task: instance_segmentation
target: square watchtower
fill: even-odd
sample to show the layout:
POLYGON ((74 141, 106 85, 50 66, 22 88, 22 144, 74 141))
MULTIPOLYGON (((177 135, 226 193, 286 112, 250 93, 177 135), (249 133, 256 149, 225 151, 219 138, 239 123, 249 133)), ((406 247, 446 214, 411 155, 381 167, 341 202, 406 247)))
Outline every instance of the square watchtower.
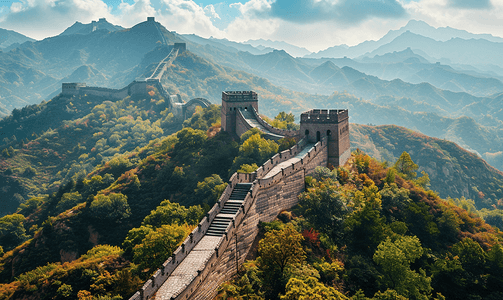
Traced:
POLYGON ((222 94, 221 121, 221 126, 224 131, 234 134, 236 134, 236 114, 238 109, 249 110, 254 109, 258 112, 258 94, 252 91, 223 91, 222 94))
POLYGON ((328 142, 328 163, 336 167, 343 165, 350 158, 349 119, 348 110, 326 110, 314 109, 301 114, 300 127, 300 136, 307 138, 308 142, 314 143, 326 137, 328 142))

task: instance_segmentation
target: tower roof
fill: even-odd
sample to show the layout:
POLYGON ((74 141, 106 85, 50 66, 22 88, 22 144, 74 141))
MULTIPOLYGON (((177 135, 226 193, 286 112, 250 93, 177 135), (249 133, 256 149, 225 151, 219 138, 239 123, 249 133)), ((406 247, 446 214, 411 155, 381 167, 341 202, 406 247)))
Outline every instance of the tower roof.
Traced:
POLYGON ((227 101, 240 101, 238 102, 245 101, 258 101, 258 94, 252 91, 225 91, 223 92, 222 93, 222 100, 227 101))

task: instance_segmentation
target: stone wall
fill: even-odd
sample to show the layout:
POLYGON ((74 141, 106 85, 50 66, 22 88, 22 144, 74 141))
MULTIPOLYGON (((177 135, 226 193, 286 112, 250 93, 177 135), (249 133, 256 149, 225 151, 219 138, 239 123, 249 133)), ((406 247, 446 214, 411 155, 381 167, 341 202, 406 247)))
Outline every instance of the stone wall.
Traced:
POLYGON ((75 84, 77 83, 62 83, 62 95, 92 95, 114 99, 123 99, 129 95, 140 94, 146 94, 146 82, 142 81, 134 81, 127 86, 121 89, 115 89, 99 87, 95 87, 87 86, 83 83, 75 84))
POLYGON ((239 137, 244 133, 252 128, 253 128, 246 120, 240 112, 238 111, 235 116, 235 132, 239 137))
POLYGON ((299 136, 299 132, 295 130, 289 130, 279 129, 272 126, 264 120, 258 115, 257 111, 253 110, 251 112, 253 113, 257 121, 269 131, 275 134, 280 135, 286 137, 290 137, 294 138, 299 136))
MULTIPOLYGON (((241 222, 237 224, 237 229, 231 234, 229 243, 223 254, 209 273, 207 277, 187 299, 193 299, 199 300, 212 299, 216 296, 217 290, 221 283, 231 279, 236 273, 239 266, 243 264, 258 233, 258 222, 272 222, 281 211, 292 207, 298 203, 298 195, 305 189, 305 176, 311 173, 317 165, 326 165, 327 159, 327 146, 326 139, 316 144, 300 161, 284 169, 274 177, 263 179, 259 179, 276 165, 293 157, 298 153, 294 149, 286 150, 274 156, 254 173, 250 174, 251 178, 256 177, 253 187, 253 196, 250 200, 252 204, 241 222)), ((297 145, 292 148, 299 149, 303 148, 297 145)), ((176 299, 186 299, 177 297, 176 299)))

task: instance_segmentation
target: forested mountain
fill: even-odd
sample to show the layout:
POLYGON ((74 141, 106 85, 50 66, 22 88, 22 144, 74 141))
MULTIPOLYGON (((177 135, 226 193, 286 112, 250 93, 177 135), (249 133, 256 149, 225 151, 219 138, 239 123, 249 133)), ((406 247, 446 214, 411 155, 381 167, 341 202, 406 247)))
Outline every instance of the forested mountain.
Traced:
MULTIPOLYGON (((16 148, 8 149, 1 169, 8 182, 31 183, 47 190, 49 194, 31 198, 20 205, 16 214, 8 215, 0 219, 0 241, 6 252, 0 260, 0 295, 15 299, 29 297, 72 297, 80 293, 129 297, 162 261, 167 258, 214 202, 225 186, 224 180, 243 163, 261 163, 289 144, 269 142, 252 132, 238 141, 219 131, 220 108, 216 106, 197 111, 195 115, 184 123, 185 128, 169 136, 170 115, 161 97, 152 88, 150 98, 128 98, 114 102, 92 97, 56 98, 44 105, 72 107, 71 103, 86 103, 89 108, 84 105, 74 105, 75 120, 59 120, 61 126, 49 129, 16 148), (28 170, 20 171, 15 168, 28 161, 28 170), (12 173, 6 171, 7 164, 11 167, 12 173), (60 181, 58 189, 53 178, 60 181), (170 240, 169 244, 158 244, 170 240)), ((442 181, 450 187, 433 183, 431 188, 444 187, 440 192, 445 194, 464 193, 464 187, 469 181, 471 190, 479 189, 477 206, 488 207, 501 192, 494 188, 500 186, 503 175, 487 165, 479 158, 449 142, 429 138, 400 127, 380 127, 353 125, 351 129, 353 148, 368 149, 381 159, 394 160, 401 149, 406 149, 419 164, 419 170, 430 171, 430 181, 442 181)), ((461 210, 447 205, 446 210, 454 210, 465 224, 460 232, 447 232, 442 228, 438 231, 454 243, 467 234, 487 247, 491 245, 493 230, 478 219, 474 219, 461 210), (478 235, 485 230, 486 235, 478 235)), ((368 176, 387 176, 381 169, 378 173, 369 170, 368 176)), ((354 166, 366 167, 366 157, 359 166, 358 159, 353 160, 354 166)), ((352 173, 346 177, 355 180, 361 177, 352 173)), ((415 235, 420 229, 407 225, 415 235)), ((429 218, 427 211, 421 208, 425 218, 429 218)), ((343 168, 340 179, 345 180, 343 168)), ((428 194, 440 201, 434 193, 428 194)), ((41 107, 42 113, 50 109, 41 107)))
MULTIPOLYGON (((120 88, 130 83, 136 74, 135 68, 146 59, 146 55, 164 42, 171 45, 177 41, 182 41, 176 35, 168 31, 161 25, 155 22, 144 22, 126 30, 119 30, 115 26, 115 31, 105 30, 96 30, 86 34, 85 29, 75 25, 64 34, 39 41, 25 43, 8 52, 0 53, 0 87, 2 95, 1 104, 8 110, 19 108, 28 104, 36 104, 44 100, 50 100, 49 96, 61 89, 61 80, 86 80, 90 83, 98 83, 102 86, 120 88), (86 65, 93 68, 91 74, 81 74, 86 65), (103 82, 103 77, 108 78, 103 82), (81 34, 76 34, 82 30, 81 34)), ((98 22, 107 28, 112 25, 103 20, 98 22)), ((93 24, 82 25, 87 28, 93 24)), ((143 74, 144 69, 138 73, 143 74)))
POLYGON ((432 138, 405 128, 391 125, 379 126, 372 126, 352 124, 350 132, 352 150, 358 149, 381 161, 396 162, 404 151, 408 152, 413 160, 419 167, 418 172, 426 171, 430 178, 431 190, 436 191, 444 200, 448 197, 474 199, 477 209, 488 208, 493 208, 503 196, 503 172, 497 170, 476 155, 465 150, 454 143, 442 139, 432 138))

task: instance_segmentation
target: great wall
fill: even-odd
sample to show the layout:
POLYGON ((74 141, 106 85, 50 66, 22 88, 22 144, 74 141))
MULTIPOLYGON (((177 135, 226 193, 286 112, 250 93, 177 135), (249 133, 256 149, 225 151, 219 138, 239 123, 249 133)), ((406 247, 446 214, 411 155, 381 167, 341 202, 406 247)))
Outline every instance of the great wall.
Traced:
MULTIPOLYGON (((298 195, 305 190, 305 176, 311 173, 318 166, 341 166, 350 158, 348 110, 311 110, 301 114, 299 131, 276 129, 258 115, 258 95, 252 91, 222 92, 221 123, 222 129, 237 138, 250 129, 256 128, 263 132, 265 138, 276 140, 286 137, 294 138, 298 141, 296 145, 273 156, 253 173, 234 173, 229 180, 226 188, 217 202, 193 231, 145 284, 129 300, 157 299, 162 300, 197 299, 203 300, 214 298, 220 284, 232 278, 243 264, 258 233, 258 223, 273 221, 281 211, 292 207, 298 203, 298 195)), ((212 103, 202 98, 196 98, 184 103, 179 95, 169 95, 159 82, 167 69, 186 48, 185 43, 175 43, 169 55, 159 62, 151 75, 143 79, 138 79, 121 89, 113 89, 97 87, 89 87, 84 83, 62 83, 62 94, 71 96, 88 94, 115 99, 122 99, 128 96, 138 95, 142 96, 146 95, 147 85, 154 86, 164 98, 168 100, 170 109, 177 118, 182 121, 188 117, 189 108, 197 106, 207 107, 212 103)), ((155 22, 153 17, 149 17, 146 22, 155 22)), ((165 39, 161 42, 167 45, 165 39)))
POLYGON ((243 264, 258 233, 258 222, 271 222, 283 210, 288 209, 297 204, 298 196, 305 188, 305 176, 311 173, 318 166, 343 165, 350 157, 348 110, 311 110, 302 114, 299 131, 280 130, 267 124, 258 114, 258 94, 251 92, 222 92, 221 121, 222 129, 237 137, 253 127, 260 129, 266 138, 275 139, 286 137, 296 138, 299 142, 291 148, 273 156, 253 173, 234 173, 229 180, 228 185, 218 201, 181 245, 130 300, 155 299, 159 300, 192 299, 211 299, 215 297, 219 285, 232 278, 243 264))
POLYGON ((169 46, 161 31, 158 24, 153 17, 148 17, 146 22, 152 22, 158 30, 162 45, 171 48, 170 53, 158 63, 151 75, 145 78, 138 78, 126 86, 121 89, 114 89, 108 88, 87 86, 86 83, 62 83, 62 94, 67 96, 80 95, 91 95, 109 98, 110 99, 122 99, 128 96, 136 96, 134 95, 144 96, 147 91, 147 85, 155 87, 163 97, 169 101, 169 107, 175 118, 181 121, 186 119, 189 111, 197 106, 208 107, 211 103, 207 100, 203 98, 196 98, 192 99, 186 103, 183 102, 179 94, 171 95, 165 90, 160 81, 166 70, 171 65, 178 55, 186 51, 186 43, 175 43, 169 46))

